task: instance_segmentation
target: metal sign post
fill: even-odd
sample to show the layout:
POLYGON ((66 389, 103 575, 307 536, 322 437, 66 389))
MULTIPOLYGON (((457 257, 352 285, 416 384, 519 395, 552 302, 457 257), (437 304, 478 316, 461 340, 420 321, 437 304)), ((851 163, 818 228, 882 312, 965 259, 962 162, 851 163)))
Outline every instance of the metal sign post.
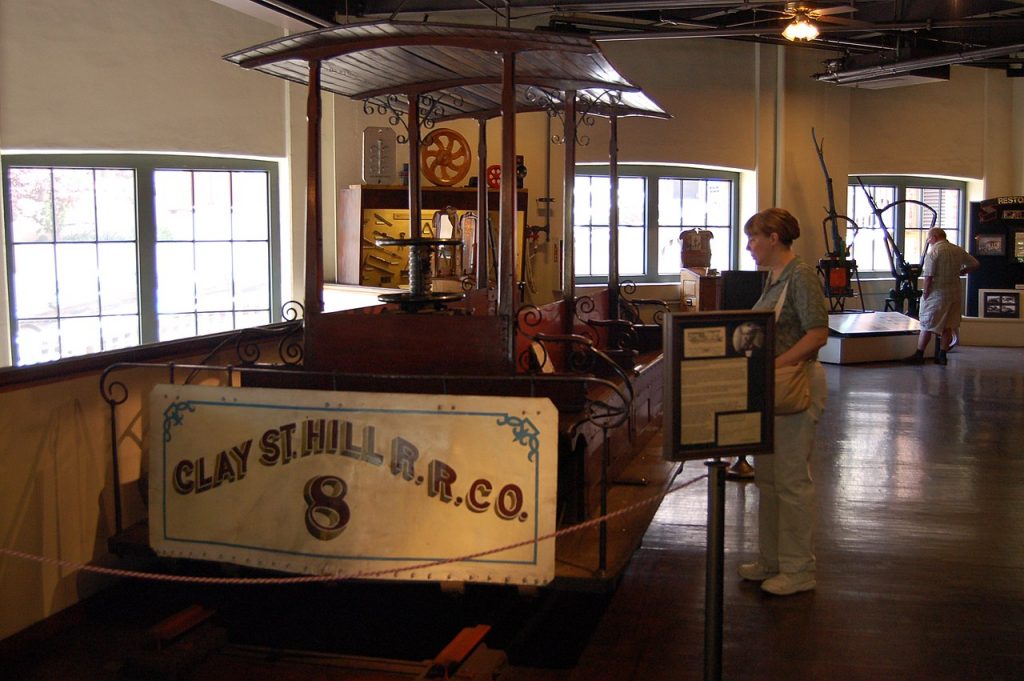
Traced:
POLYGON ((704 669, 704 681, 720 681, 722 676, 723 614, 724 523, 726 463, 719 458, 705 462, 708 469, 708 497, 706 555, 704 669))
POLYGON ((733 310, 708 313, 678 313, 670 315, 664 327, 665 376, 663 457, 669 461, 704 460, 708 470, 708 494, 706 546, 704 681, 720 681, 722 677, 724 526, 726 464, 721 457, 771 453, 774 445, 774 314, 770 311, 733 310))

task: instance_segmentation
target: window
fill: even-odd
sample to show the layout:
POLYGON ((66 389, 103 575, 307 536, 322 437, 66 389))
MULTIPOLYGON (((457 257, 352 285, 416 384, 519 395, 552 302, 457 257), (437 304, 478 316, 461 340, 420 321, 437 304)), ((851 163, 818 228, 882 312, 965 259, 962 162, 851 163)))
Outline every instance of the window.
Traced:
POLYGON ((200 157, 124 155, 8 155, 3 162, 11 320, 15 364, 21 365, 268 323, 279 306, 277 279, 277 171, 274 162, 200 157))
POLYGON ((891 272, 891 265, 886 248, 882 222, 906 262, 914 264, 922 263, 927 237, 927 232, 933 225, 945 229, 950 243, 962 244, 966 186, 964 182, 933 178, 864 176, 859 179, 865 184, 863 190, 856 176, 850 178, 848 192, 848 215, 860 228, 850 245, 851 258, 856 260, 859 272, 891 272), (872 197, 881 214, 881 218, 872 209, 868 194, 872 197), (896 206, 886 210, 887 206, 898 202, 896 206))
MULTIPOLYGON (((690 168, 658 166, 619 166, 619 273, 622 278, 649 282, 678 280, 681 265, 679 232, 694 228, 708 229, 713 233, 711 266, 720 270, 730 269, 735 251, 735 227, 737 219, 737 174, 690 168)), ((574 210, 575 274, 581 283, 606 282, 609 271, 609 233, 610 183, 607 166, 578 166, 574 189, 574 210)))

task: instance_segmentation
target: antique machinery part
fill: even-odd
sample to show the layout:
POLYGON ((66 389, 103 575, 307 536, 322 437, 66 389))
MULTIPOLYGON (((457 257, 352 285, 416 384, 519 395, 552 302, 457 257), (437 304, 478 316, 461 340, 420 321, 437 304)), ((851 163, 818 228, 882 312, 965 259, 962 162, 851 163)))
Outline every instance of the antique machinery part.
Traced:
POLYGON ((394 130, 387 127, 370 126, 363 129, 363 161, 362 176, 364 184, 391 184, 395 181, 396 173, 396 144, 397 138, 394 130))
POLYGON ((923 269, 923 264, 912 264, 907 262, 902 252, 886 226, 883 216, 884 212, 901 204, 909 203, 919 205, 932 212, 932 217, 929 229, 935 226, 938 216, 934 208, 920 201, 909 199, 896 201, 880 209, 874 199, 859 176, 857 180, 869 203, 883 233, 886 250, 895 284, 890 291, 885 306, 886 311, 903 312, 905 303, 907 315, 915 319, 919 316, 920 300, 922 293, 918 287, 918 281, 923 269))
MULTIPOLYGON (((447 303, 464 299, 464 293, 454 293, 432 292, 430 283, 432 256, 435 249, 442 246, 453 246, 461 244, 461 240, 424 237, 421 223, 420 168, 421 148, 419 129, 426 121, 421 120, 421 99, 425 99, 432 112, 437 101, 414 93, 409 93, 407 118, 409 129, 409 173, 408 200, 411 231, 410 238, 376 237, 376 246, 408 247, 409 291, 384 294, 377 297, 381 302, 397 304, 403 312, 414 313, 429 307, 439 310, 447 303)), ((425 118, 429 121, 431 114, 429 110, 425 118)))
POLYGON ((378 298, 381 302, 398 304, 404 312, 415 312, 423 308, 432 306, 439 310, 446 303, 460 301, 465 295, 461 293, 452 293, 432 292, 430 286, 430 273, 432 254, 436 247, 455 247, 461 245, 461 239, 444 239, 420 237, 405 239, 377 239, 376 244, 380 246, 390 246, 409 247, 409 292, 381 294, 378 298))
POLYGON ((463 237, 460 220, 456 210, 448 205, 443 211, 438 211, 434 214, 432 222, 434 236, 438 238, 447 239, 458 242, 458 246, 448 245, 442 245, 437 248, 432 257, 432 277, 437 278, 460 278, 464 272, 464 256, 463 237))
POLYGON ((459 218, 459 223, 458 228, 462 235, 464 247, 463 264, 463 275, 475 276, 477 258, 478 222, 476 211, 465 211, 459 218))
POLYGON ((832 235, 831 246, 826 234, 826 253, 829 257, 837 259, 846 259, 849 254, 849 249, 839 233, 839 218, 842 217, 851 222, 846 216, 839 216, 836 209, 833 182, 825 163, 823 150, 824 144, 824 139, 819 143, 816 137, 815 130, 812 126, 812 138, 825 178, 828 203, 826 221, 830 222, 832 235))
POLYGON ((465 178, 471 166, 471 155, 467 139, 455 130, 447 128, 438 128, 428 134, 420 149, 420 158, 424 176, 435 185, 444 186, 453 186, 465 178))
MULTIPOLYGON (((859 271, 854 260, 839 256, 833 255, 829 252, 825 257, 819 259, 817 266, 818 274, 822 277, 824 292, 829 301, 831 312, 842 312, 845 308, 845 297, 856 297, 853 289, 852 278, 857 279, 857 288, 860 289, 859 271)), ((822 222, 826 250, 829 251, 828 223, 833 219, 827 215, 822 222)), ((853 220, 845 216, 835 216, 849 222, 852 226, 855 234, 859 228, 853 220)), ((865 311, 863 296, 860 296, 862 312, 865 311)))
POLYGON ((488 187, 492 189, 500 189, 501 185, 501 166, 497 164, 494 164, 487 167, 486 176, 486 182, 488 187))
MULTIPOLYGON (((832 178, 828 172, 823 153, 824 139, 819 142, 812 126, 812 139, 825 177, 828 205, 826 209, 827 215, 823 222, 823 230, 827 256, 818 261, 818 270, 824 280, 825 295, 829 298, 831 311, 843 311, 845 304, 845 298, 854 296, 851 274, 857 276, 859 288, 859 275, 855 260, 849 259, 849 245, 843 239, 839 232, 839 219, 853 225, 854 235, 858 229, 856 223, 846 216, 839 215, 836 208, 832 178), (827 230, 827 224, 831 224, 831 242, 827 230)), ((861 295, 862 312, 864 310, 864 301, 861 295)))

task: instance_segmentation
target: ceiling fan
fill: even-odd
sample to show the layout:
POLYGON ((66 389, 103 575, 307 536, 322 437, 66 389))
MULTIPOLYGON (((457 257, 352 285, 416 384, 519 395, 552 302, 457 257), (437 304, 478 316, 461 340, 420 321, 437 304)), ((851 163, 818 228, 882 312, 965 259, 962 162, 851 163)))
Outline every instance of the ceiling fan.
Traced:
MULTIPOLYGON (((753 20, 729 24, 730 28, 753 25, 764 25, 769 19, 763 15, 768 14, 775 16, 770 21, 774 22, 785 21, 792 23, 797 21, 830 23, 857 26, 868 26, 863 22, 838 16, 842 14, 849 14, 857 11, 856 7, 848 4, 825 7, 817 7, 805 1, 788 2, 782 7, 772 7, 759 5, 751 8, 754 15, 753 20)), ((738 13, 739 8, 731 8, 724 11, 704 16, 700 19, 708 19, 723 15, 738 13)))
POLYGON ((792 19, 801 14, 812 20, 819 21, 835 21, 836 17, 833 15, 848 14, 858 11, 856 7, 852 5, 841 5, 825 7, 816 7, 812 4, 803 2, 787 2, 785 8, 781 10, 774 10, 780 12, 785 17, 792 19))
POLYGON ((850 5, 845 5, 817 8, 802 2, 790 2, 780 12, 789 22, 781 34, 790 41, 809 41, 817 37, 819 32, 815 22, 829 22, 846 24, 859 23, 852 20, 842 18, 835 15, 855 12, 856 8, 850 5))

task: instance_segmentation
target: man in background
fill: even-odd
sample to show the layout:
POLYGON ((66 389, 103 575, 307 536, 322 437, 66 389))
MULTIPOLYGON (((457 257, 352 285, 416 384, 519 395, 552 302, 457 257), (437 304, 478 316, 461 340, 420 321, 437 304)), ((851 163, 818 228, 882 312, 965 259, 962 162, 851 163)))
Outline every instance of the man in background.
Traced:
POLYGON ((942 228, 934 227, 929 230, 927 242, 929 246, 923 266, 923 295, 919 318, 921 329, 916 352, 905 360, 910 363, 919 364, 924 362, 924 352, 933 334, 940 337, 940 346, 936 353, 935 362, 940 365, 947 365, 947 354, 960 323, 963 307, 960 277, 980 267, 979 261, 960 247, 949 242, 942 228))

